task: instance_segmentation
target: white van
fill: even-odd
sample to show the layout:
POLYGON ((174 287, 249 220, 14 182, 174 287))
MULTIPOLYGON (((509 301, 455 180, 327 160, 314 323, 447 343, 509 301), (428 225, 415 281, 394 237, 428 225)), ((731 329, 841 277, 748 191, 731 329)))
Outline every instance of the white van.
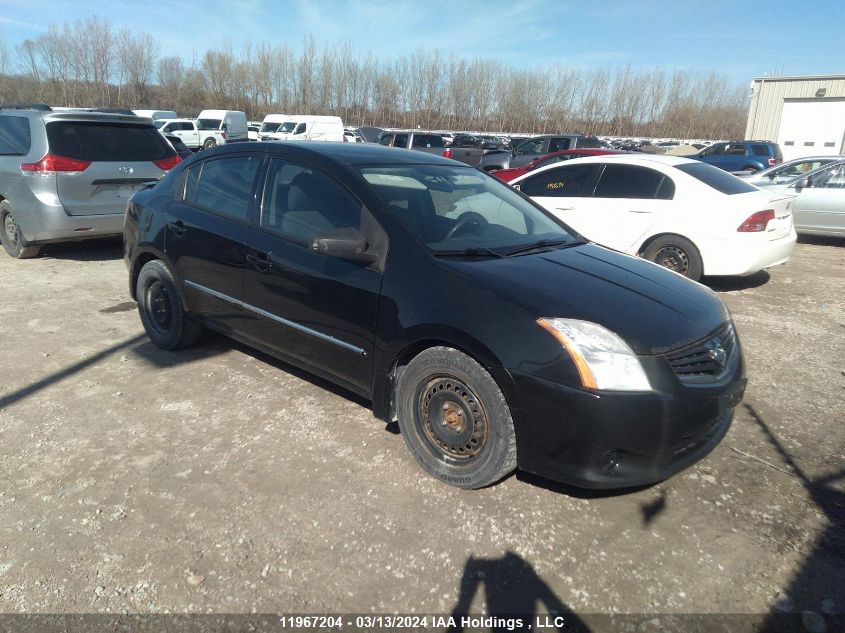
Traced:
MULTIPOLYGON (((278 132, 285 122, 290 120, 292 115, 282 114, 267 114, 264 119, 259 130, 259 140, 279 140, 278 132)), ((295 127, 295 123, 291 123, 289 132, 295 127)))
POLYGON ((344 138, 343 124, 341 118, 336 116, 292 115, 274 132, 267 135, 274 140, 310 140, 343 142, 344 138))
POLYGON ((200 130, 218 130, 222 131, 226 142, 243 141, 248 141, 247 118, 245 112, 241 111, 217 110, 203 110, 197 118, 197 124, 200 130))
POLYGON ((166 119, 175 119, 179 118, 175 111, 155 110, 132 110, 136 116, 152 118, 153 120, 166 119))

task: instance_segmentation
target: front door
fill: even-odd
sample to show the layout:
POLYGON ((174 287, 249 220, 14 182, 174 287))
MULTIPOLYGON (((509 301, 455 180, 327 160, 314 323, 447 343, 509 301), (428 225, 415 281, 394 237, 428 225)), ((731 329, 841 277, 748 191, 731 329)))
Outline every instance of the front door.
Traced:
POLYGON ((375 328, 382 274, 367 265, 325 256, 310 250, 311 241, 319 234, 338 228, 361 228, 366 209, 337 179, 312 166, 281 158, 270 160, 264 187, 259 224, 250 231, 246 244, 245 307, 257 317, 251 333, 259 342, 292 357, 308 367, 330 375, 361 394, 369 393, 375 328))

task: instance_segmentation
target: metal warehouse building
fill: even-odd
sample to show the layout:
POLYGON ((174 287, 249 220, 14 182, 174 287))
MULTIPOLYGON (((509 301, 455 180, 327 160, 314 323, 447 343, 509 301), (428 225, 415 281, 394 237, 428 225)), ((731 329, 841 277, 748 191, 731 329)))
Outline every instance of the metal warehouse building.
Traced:
POLYGON ((845 75, 825 76, 781 77, 762 77, 753 79, 749 117, 745 135, 746 139, 771 140, 778 142, 784 155, 784 160, 810 155, 845 154, 845 75))

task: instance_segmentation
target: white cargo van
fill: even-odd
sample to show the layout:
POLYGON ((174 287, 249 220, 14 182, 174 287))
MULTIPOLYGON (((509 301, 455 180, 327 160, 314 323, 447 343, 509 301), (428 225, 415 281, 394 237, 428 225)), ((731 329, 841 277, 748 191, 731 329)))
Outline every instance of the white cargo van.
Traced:
MULTIPOLYGON (((267 114, 264 119, 259 130, 259 140, 279 140, 280 129, 286 122, 290 121, 292 115, 282 114, 267 114)), ((295 123, 291 122, 289 132, 295 127, 295 123)), ((284 136, 285 134, 282 130, 281 134, 284 136)))
POLYGON ((175 111, 155 110, 132 110, 136 116, 152 118, 153 120, 166 119, 175 119, 179 118, 175 111))
POLYGON ((216 110, 203 110, 197 118, 197 124, 200 130, 218 130, 222 132, 225 142, 248 141, 247 119, 246 114, 242 111, 216 110))
POLYGON ((343 142, 344 133, 342 119, 336 116, 290 115, 284 123, 274 132, 268 134, 268 140, 310 140, 343 142))

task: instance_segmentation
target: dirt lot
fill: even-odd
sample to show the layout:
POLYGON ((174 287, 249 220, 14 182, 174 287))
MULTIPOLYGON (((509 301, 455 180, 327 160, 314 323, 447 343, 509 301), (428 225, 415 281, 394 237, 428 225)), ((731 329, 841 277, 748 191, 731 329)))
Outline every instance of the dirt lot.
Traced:
POLYGON ((164 353, 148 343, 129 297, 119 242, 54 246, 37 260, 0 262, 0 612, 334 612, 571 611, 575 613, 802 613, 805 630, 832 630, 830 614, 845 610, 845 243, 817 240, 799 243, 791 263, 745 281, 709 280, 730 306, 745 347, 750 385, 730 433, 709 458, 665 483, 625 494, 590 495, 520 474, 484 491, 460 491, 431 480, 418 468, 394 429, 376 420, 364 402, 274 360, 212 334, 188 352, 164 353))

